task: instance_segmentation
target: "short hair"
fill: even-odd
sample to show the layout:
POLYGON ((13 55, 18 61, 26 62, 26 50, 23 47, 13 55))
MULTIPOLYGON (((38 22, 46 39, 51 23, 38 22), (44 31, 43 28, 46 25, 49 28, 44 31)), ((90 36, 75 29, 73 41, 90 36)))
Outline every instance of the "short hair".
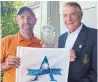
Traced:
POLYGON ((82 10, 80 5, 76 2, 68 2, 64 4, 64 6, 68 6, 66 5, 77 7, 81 12, 82 14, 82 10))
POLYGON ((24 11, 28 11, 29 12, 34 16, 35 16, 35 14, 33 10, 29 7, 25 6, 21 7, 17 12, 17 15, 19 15, 23 13, 24 11))

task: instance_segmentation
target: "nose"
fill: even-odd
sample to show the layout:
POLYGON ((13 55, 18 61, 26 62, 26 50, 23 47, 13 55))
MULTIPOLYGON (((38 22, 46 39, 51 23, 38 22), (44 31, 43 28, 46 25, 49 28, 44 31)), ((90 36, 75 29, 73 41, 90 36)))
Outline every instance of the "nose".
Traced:
POLYGON ((28 20, 28 18, 24 18, 24 22, 26 25, 29 21, 28 20))
POLYGON ((71 21, 72 19, 70 15, 67 16, 67 21, 71 21))

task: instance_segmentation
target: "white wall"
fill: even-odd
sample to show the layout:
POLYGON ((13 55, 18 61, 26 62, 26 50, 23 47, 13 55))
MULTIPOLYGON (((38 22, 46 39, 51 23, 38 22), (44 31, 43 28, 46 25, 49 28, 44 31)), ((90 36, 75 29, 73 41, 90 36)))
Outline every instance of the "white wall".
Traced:
POLYGON ((89 9, 83 10, 83 15, 84 13, 83 17, 82 22, 88 26, 92 28, 97 28, 97 11, 96 6, 95 8, 91 8, 89 9))
POLYGON ((95 1, 80 1, 79 3, 79 1, 77 2, 81 5, 83 12, 83 17, 82 22, 88 26, 92 28, 97 28, 97 2, 95 1))

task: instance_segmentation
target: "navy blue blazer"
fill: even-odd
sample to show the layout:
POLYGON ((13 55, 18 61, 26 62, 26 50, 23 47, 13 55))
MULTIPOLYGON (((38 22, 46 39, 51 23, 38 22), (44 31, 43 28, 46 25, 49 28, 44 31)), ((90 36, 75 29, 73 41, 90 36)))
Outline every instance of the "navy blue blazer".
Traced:
MULTIPOLYGON (((72 49, 74 49, 76 53, 76 57, 77 57, 75 61, 74 62, 70 62, 69 71, 68 78, 68 82, 97 82, 97 30, 92 28, 89 28, 86 26, 84 24, 76 40, 72 49)), ((66 39, 68 34, 67 32, 63 34, 59 37, 58 46, 59 48, 63 48, 65 47, 66 39)))

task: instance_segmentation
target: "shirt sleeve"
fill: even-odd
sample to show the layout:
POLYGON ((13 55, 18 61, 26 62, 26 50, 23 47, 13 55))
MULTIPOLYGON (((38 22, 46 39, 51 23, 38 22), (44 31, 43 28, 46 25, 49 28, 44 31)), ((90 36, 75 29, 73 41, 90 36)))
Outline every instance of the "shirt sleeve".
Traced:
POLYGON ((7 43, 7 38, 2 38, 0 41, 0 49, 1 47, 0 52, 0 62, 4 62, 5 60, 6 51, 7 43))

